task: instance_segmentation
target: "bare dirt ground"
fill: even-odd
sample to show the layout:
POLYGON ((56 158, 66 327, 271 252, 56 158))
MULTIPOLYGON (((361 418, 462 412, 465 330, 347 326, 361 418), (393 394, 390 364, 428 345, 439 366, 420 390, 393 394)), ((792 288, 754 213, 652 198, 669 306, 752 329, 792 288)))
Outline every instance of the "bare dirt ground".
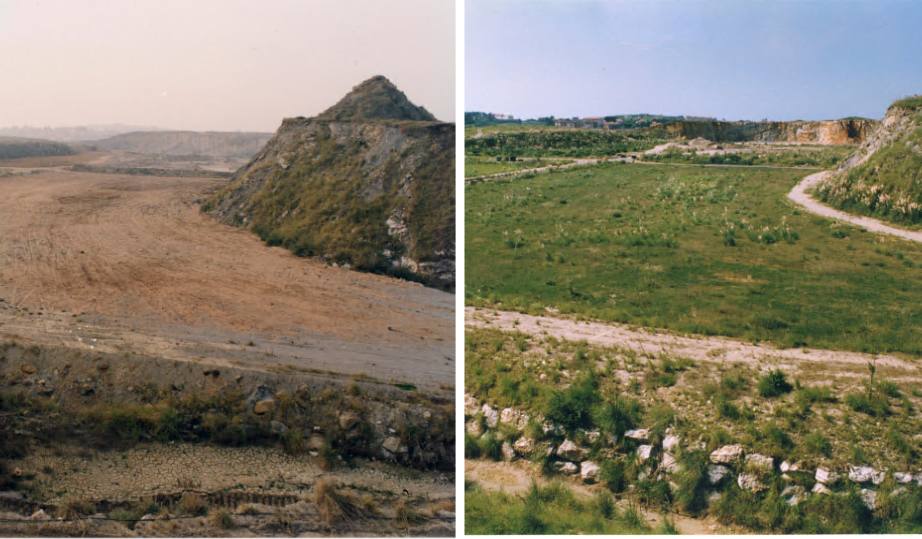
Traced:
POLYGON ((875 363, 879 369, 895 379, 907 382, 922 381, 922 365, 910 359, 889 355, 877 355, 816 349, 781 349, 765 344, 752 344, 721 337, 686 336, 609 323, 583 321, 551 316, 536 316, 513 312, 466 307, 466 325, 470 327, 499 329, 505 331, 515 331, 539 337, 543 336, 572 341, 584 341, 593 345, 625 349, 649 357, 669 355, 707 362, 738 362, 757 367, 761 364, 805 368, 815 372, 824 371, 835 372, 837 376, 864 376, 867 363, 875 363))
POLYGON ((788 198, 808 211, 820 216, 845 222, 875 233, 892 235, 912 242, 922 242, 922 231, 913 231, 889 225, 879 220, 870 217, 853 215, 833 208, 822 203, 813 198, 809 193, 812 189, 827 178, 833 172, 829 171, 823 171, 807 176, 790 191, 788 198))
POLYGON ((79 173, 52 167, 37 174, 0 178, 0 306, 0 339, 94 349, 131 350, 192 361, 233 361, 256 368, 274 364, 405 382, 436 390, 453 385, 453 296, 409 282, 331 267, 317 261, 299 258, 282 249, 266 247, 253 233, 219 224, 198 210, 197 199, 224 180, 79 173))
MULTIPOLYGON (((549 482, 541 475, 534 464, 525 461, 499 462, 480 459, 476 460, 466 459, 465 464, 465 479, 476 482, 484 489, 518 495, 527 493, 533 481, 542 486, 549 482)), ((743 533, 743 531, 725 526, 711 518, 693 518, 677 514, 669 514, 677 530, 682 534, 692 534, 697 535, 743 533)), ((556 480, 565 482, 567 487, 578 497, 588 497, 608 489, 600 485, 586 485, 572 478, 554 478, 556 480)), ((648 524, 654 529, 663 522, 663 515, 655 512, 640 509, 648 524)), ((622 509, 627 508, 627 500, 619 499, 616 504, 622 509)))

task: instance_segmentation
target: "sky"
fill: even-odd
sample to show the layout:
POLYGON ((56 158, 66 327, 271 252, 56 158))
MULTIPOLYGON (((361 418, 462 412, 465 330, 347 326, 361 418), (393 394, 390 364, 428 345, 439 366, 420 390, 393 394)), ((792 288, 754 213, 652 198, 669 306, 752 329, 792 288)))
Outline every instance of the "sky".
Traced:
POLYGON ((440 119, 453 122, 455 101, 454 6, 451 0, 111 0, 0 0, 0 126, 67 126, 118 123, 176 129, 274 131, 285 117, 315 115, 330 106, 363 80, 379 74, 389 77, 416 105, 422 105, 440 119))
POLYGON ((512 114, 521 118, 544 116, 566 117, 632 113, 684 114, 729 119, 827 119, 854 116, 880 118, 893 100, 922 91, 922 0, 711 1, 467 0, 465 18, 465 110, 512 114))

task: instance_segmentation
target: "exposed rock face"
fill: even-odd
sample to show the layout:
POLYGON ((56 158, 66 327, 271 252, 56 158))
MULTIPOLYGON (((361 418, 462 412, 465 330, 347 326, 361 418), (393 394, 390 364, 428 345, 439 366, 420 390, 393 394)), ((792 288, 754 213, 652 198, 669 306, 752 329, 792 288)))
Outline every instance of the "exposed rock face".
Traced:
POLYGON ((557 455, 561 458, 574 462, 580 461, 585 455, 586 451, 570 440, 566 438, 557 449, 557 455))
POLYGON ((805 143, 831 145, 862 143, 876 127, 878 122, 874 120, 861 118, 849 118, 839 120, 775 122, 727 121, 682 121, 666 126, 667 133, 672 137, 684 137, 688 139, 702 138, 717 142, 741 142, 745 141, 805 143))
POLYGON ((599 465, 591 461, 583 461, 580 466, 580 472, 582 480, 587 483, 595 483, 598 479, 600 469, 599 465))
POLYGON ((361 270, 412 277, 430 285, 451 289, 454 283, 454 124, 437 122, 426 110, 414 105, 384 77, 374 77, 358 86, 333 107, 314 118, 287 118, 266 146, 202 207, 226 223, 251 229, 271 244, 281 244, 301 256, 318 256, 335 263, 361 270))
POLYGON ((737 444, 723 446, 713 451, 710 455, 711 462, 718 464, 727 464, 732 463, 740 459, 743 453, 742 446, 737 444))
POLYGON ((885 477, 885 472, 880 472, 869 466, 850 466, 848 476, 851 481, 858 483, 866 483, 870 482, 876 485, 878 485, 882 483, 885 477))
POLYGON ((850 212, 860 212, 899 222, 917 223, 922 221, 922 145, 922 98, 916 97, 896 102, 889 109, 877 128, 864 142, 859 149, 822 183, 817 186, 816 193, 821 200, 850 212))

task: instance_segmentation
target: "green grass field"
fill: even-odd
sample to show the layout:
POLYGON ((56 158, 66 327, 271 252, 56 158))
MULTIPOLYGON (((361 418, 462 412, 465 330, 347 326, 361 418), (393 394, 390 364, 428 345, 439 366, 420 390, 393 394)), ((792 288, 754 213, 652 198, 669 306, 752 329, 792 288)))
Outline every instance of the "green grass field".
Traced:
POLYGON ((803 176, 804 171, 657 165, 607 164, 518 179, 485 182, 466 187, 466 303, 539 314, 552 306, 567 314, 699 334, 716 334, 783 345, 922 355, 922 246, 873 234, 804 213, 786 200, 785 195, 803 176))
MULTIPOLYGON (((581 533, 604 534, 634 534, 653 533, 636 511, 620 511, 615 507, 612 495, 601 492, 596 498, 579 499, 566 487, 559 483, 541 487, 533 486, 527 494, 520 496, 483 490, 479 485, 465 482, 465 515, 466 533, 474 535, 507 534, 570 534, 581 533)), ((654 532, 663 534, 672 531, 667 526, 654 532)))

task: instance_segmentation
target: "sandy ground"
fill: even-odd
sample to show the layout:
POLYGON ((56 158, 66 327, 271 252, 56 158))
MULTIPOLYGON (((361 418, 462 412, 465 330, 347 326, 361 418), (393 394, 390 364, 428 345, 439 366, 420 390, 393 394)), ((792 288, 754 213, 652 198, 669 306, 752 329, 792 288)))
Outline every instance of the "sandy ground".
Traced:
POLYGON ((831 174, 830 170, 808 175, 789 192, 788 198, 812 213, 824 217, 846 222, 872 232, 891 235, 913 242, 922 242, 922 231, 914 231, 889 225, 879 220, 870 217, 853 215, 830 207, 818 201, 809 195, 809 191, 827 178, 831 174))
POLYGON ((454 384, 453 295, 395 279, 329 267, 318 261, 295 257, 284 249, 267 247, 252 233, 220 224, 198 211, 198 199, 224 180, 76 173, 54 167, 37 174, 0 178, 0 308, 0 338, 79 347, 148 352, 190 360, 233 357, 252 365, 278 363, 300 368, 359 374, 435 388, 454 384))
MULTIPOLYGON (((486 490, 507 492, 508 494, 521 495, 527 492, 533 481, 540 485, 546 485, 549 481, 540 474, 534 464, 525 461, 507 462, 498 462, 486 460, 474 460, 466 459, 465 464, 465 479, 475 481, 486 490)), ((677 514, 669 514, 680 534, 692 534, 696 535, 742 533, 742 531, 724 526, 712 518, 693 518, 677 514)), ((588 497, 605 490, 601 485, 587 485, 573 478, 555 478, 564 481, 569 489, 577 496, 588 497)), ((664 516, 654 511, 641 511, 650 526, 655 528, 662 523, 664 516)), ((627 500, 618 500, 617 504, 623 511, 627 506, 627 500)))
POLYGON ((851 352, 816 349, 781 349, 765 344, 752 344, 721 337, 688 336, 631 327, 626 325, 600 322, 589 322, 549 316, 534 316, 521 313, 466 307, 466 325, 470 327, 487 328, 519 332, 536 336, 547 336, 570 341, 584 341, 593 345, 628 349, 642 355, 655 357, 665 354, 706 362, 740 362, 755 366, 761 363, 796 365, 816 364, 819 369, 841 367, 863 371, 868 362, 875 362, 878 367, 889 368, 888 372, 900 371, 906 380, 918 380, 922 372, 922 365, 915 361, 890 355, 874 355, 851 352))

